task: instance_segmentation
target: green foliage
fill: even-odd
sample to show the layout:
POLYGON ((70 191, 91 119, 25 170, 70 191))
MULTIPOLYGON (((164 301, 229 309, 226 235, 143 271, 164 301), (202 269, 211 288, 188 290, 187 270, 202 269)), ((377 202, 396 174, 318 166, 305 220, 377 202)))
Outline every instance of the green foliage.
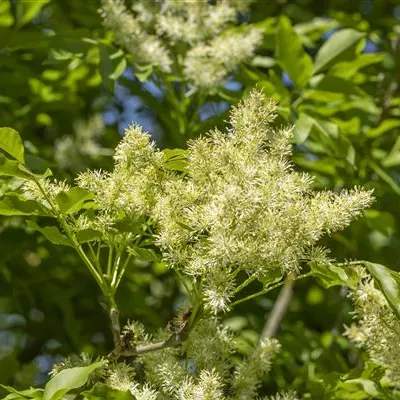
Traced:
MULTIPOLYGON (((0 117, 5 128, 0 128, 0 384, 8 385, 0 395, 9 398, 43 398, 43 389, 23 389, 46 386, 48 366, 67 356, 82 352, 107 356, 112 364, 97 368, 85 385, 72 389, 64 397, 79 398, 151 399, 163 392, 164 397, 205 398, 212 386, 214 399, 233 395, 231 375, 248 371, 244 383, 260 375, 250 367, 267 318, 269 323, 280 301, 276 288, 294 284, 293 298, 276 334, 281 345, 268 373, 254 383, 260 396, 270 399, 398 399, 398 326, 399 170, 399 34, 395 0, 368 3, 312 0, 191 2, 190 6, 171 1, 153 2, 105 0, 101 2, 5 0, 0 4, 1 92, 0 117), (275 133, 281 125, 293 125, 293 171, 313 175, 312 190, 338 192, 353 186, 374 190, 375 206, 345 230, 320 238, 307 257, 299 257, 297 267, 282 280, 284 268, 268 266, 266 276, 248 274, 251 265, 224 265, 229 273, 217 279, 189 273, 186 261, 177 268, 170 261, 187 258, 189 248, 196 254, 212 236, 200 210, 216 192, 208 183, 225 179, 225 188, 241 179, 242 168, 229 176, 225 170, 246 155, 242 150, 213 170, 212 177, 201 182, 202 196, 181 207, 186 197, 161 186, 172 179, 184 187, 208 169, 192 164, 193 148, 209 129, 226 127, 229 106, 234 106, 255 86, 278 102, 277 117, 269 127, 275 133), (100 176, 119 178, 111 158, 124 126, 132 121, 145 126, 162 151, 155 151, 163 161, 141 159, 137 150, 135 177, 120 174, 119 186, 111 188, 112 178, 99 182, 100 176), (239 291, 229 298, 230 310, 221 317, 215 335, 200 325, 209 316, 204 295, 213 281, 220 289, 233 284, 239 291), (162 250, 154 239, 159 233, 159 217, 174 222, 173 230, 187 236, 187 241, 170 240, 162 250), (73 186, 73 177, 87 168, 104 171, 92 179, 93 186, 103 183, 104 193, 73 186), (125 358, 121 353, 133 353, 164 342, 178 346, 125 358), (99 302, 120 312, 109 333, 109 320, 99 302), (156 198, 171 202, 164 215, 161 207, 155 219, 152 209, 156 198), (234 341, 226 347, 221 328, 228 325, 234 341), (98 206, 107 200, 115 224, 110 224, 108 210, 98 206), (158 374, 153 374, 162 355, 165 364, 158 374), (134 320, 120 331, 116 321, 134 320), (130 344, 128 327, 134 327, 136 337, 130 344), (162 260, 162 255, 175 249, 174 257, 162 260), (123 203, 121 193, 131 194, 128 202, 123 203), (60 180, 49 179, 52 171, 60 180), (156 161, 156 170, 146 169, 156 161), (357 311, 351 326, 353 306, 357 311), (140 217, 132 211, 141 207, 140 217), (143 186, 143 175, 150 177, 143 186)), ((253 182, 247 201, 236 206, 234 219, 224 212, 225 233, 242 225, 241 214, 255 202, 258 185, 253 182)), ((258 211, 245 231, 249 236, 265 223, 258 211)), ((280 229, 292 224, 284 220, 264 241, 277 243, 280 229)), ((63 368, 87 368, 93 360, 79 358, 63 368)), ((254 245, 253 258, 264 264, 266 252, 254 245)), ((232 243, 219 240, 218 250, 229 248, 227 260, 233 259, 232 243)), ((208 251, 197 259, 221 259, 221 253, 208 251)), ((301 230, 296 228, 286 246, 293 249, 301 230)), ((210 165, 219 161, 217 150, 208 157, 210 165)), ((256 165, 263 158, 258 154, 248 165, 256 165)), ((260 243, 258 234, 246 244, 260 243)), ((302 208, 292 221, 302 216, 302 208)), ((311 226, 319 219, 308 219, 311 226)))
POLYGON ((363 43, 360 47, 360 41, 365 37, 365 33, 358 32, 352 29, 344 29, 333 34, 319 50, 315 59, 314 74, 322 72, 339 63, 347 61, 352 61, 361 51, 363 43))
POLYGON ((104 361, 100 361, 92 364, 86 367, 77 367, 63 370, 56 375, 46 384, 43 395, 43 400, 58 400, 62 398, 65 394, 74 389, 79 388, 84 385, 87 381, 91 373, 97 369, 104 365, 104 361))
POLYGON ((396 314, 399 319, 400 317, 400 274, 385 267, 379 264, 373 263, 364 263, 365 266, 374 278, 376 281, 386 299, 396 314))
POLYGON ((288 18, 284 16, 280 18, 277 33, 277 38, 276 59, 280 62, 281 66, 288 74, 291 79, 300 89, 307 85, 312 75, 313 65, 312 59, 305 51, 300 37, 296 33, 291 24, 288 18))
POLYGON ((10 128, 0 128, 0 148, 10 155, 18 161, 22 163, 25 163, 24 156, 24 149, 21 138, 18 133, 14 130, 10 128))
POLYGON ((11 393, 4 398, 4 400, 31 398, 39 400, 58 400, 64 397, 64 395, 75 389, 77 389, 85 385, 88 380, 91 373, 104 365, 104 361, 100 361, 92 364, 86 367, 77 367, 63 370, 53 377, 45 386, 44 390, 37 389, 33 389, 21 391, 17 391, 10 387, 2 386, 11 393))

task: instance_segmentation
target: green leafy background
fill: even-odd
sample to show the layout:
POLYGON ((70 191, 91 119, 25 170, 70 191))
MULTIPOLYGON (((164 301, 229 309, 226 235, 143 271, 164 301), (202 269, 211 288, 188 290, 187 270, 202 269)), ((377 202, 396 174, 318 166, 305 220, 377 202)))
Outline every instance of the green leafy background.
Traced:
MULTIPOLYGON (((283 0, 255 1, 248 16, 249 23, 264 30, 264 42, 253 61, 237 70, 231 78, 240 89, 223 87, 203 97, 199 108, 180 103, 145 84, 151 71, 131 70, 130 56, 114 45, 111 33, 102 28, 97 1, 60 0, 20 1, 3 0, 0 4, 0 124, 20 131, 27 153, 13 152, 18 140, 11 129, 1 129, 2 149, 17 160, 11 162, 0 152, 1 175, 28 174, 17 163, 25 161, 34 172, 43 174, 49 166, 57 177, 69 180, 75 172, 91 167, 108 169, 111 164, 110 151, 92 157, 76 156, 69 165, 59 165, 54 149, 61 138, 78 136, 80 124, 99 114, 106 122, 99 142, 102 149, 114 149, 124 126, 133 121, 143 123, 163 148, 185 147, 186 140, 226 121, 228 106, 236 103, 248 89, 256 85, 279 102, 280 123, 295 124, 294 148, 296 166, 313 174, 316 186, 335 190, 356 185, 374 188, 377 201, 364 217, 342 233, 335 233, 327 243, 336 259, 358 259, 371 261, 368 267, 398 314, 400 296, 389 288, 398 287, 398 275, 382 270, 381 264, 397 271, 399 265, 400 157, 400 56, 399 1, 283 0)), ((53 243, 69 245, 55 227, 40 228, 47 223, 45 211, 6 194, 16 183, 6 177, 0 181, 0 209, 2 215, 0 222, 0 383, 18 388, 45 385, 50 366, 67 354, 78 353, 105 354, 112 348, 107 315, 99 305, 99 291, 70 248, 50 244, 37 230, 53 243), (37 216, 37 221, 26 224, 21 217, 5 210, 22 208, 23 213, 37 216)), ((325 399, 389 398, 369 380, 376 373, 377 366, 362 366, 363 354, 341 336, 344 325, 350 323, 352 307, 341 284, 351 285, 351 277, 334 270, 324 270, 318 282, 301 281, 295 287, 295 295, 278 333, 282 348, 265 389, 266 393, 285 388, 294 388, 306 398, 325 399)), ((181 295, 179 287, 165 265, 145 254, 139 255, 143 259, 133 275, 128 273, 117 296, 123 318, 138 319, 154 330, 165 325, 174 315, 181 295)), ((238 345, 243 353, 257 340, 274 301, 274 294, 240 305, 224 321, 238 336, 238 345)), ((25 393, 28 398, 59 399, 64 394, 62 386, 54 389, 50 380, 43 392, 35 390, 25 393)), ((79 207, 87 200, 84 193, 73 192, 58 201, 66 211, 79 207)), ((73 375, 68 390, 84 385, 86 369, 78 378, 73 375)), ((86 398, 104 398, 105 387, 94 387, 86 398)), ((182 168, 181 153, 171 153, 171 168, 182 168)), ((109 394, 107 398, 125 398, 120 394, 109 394)))

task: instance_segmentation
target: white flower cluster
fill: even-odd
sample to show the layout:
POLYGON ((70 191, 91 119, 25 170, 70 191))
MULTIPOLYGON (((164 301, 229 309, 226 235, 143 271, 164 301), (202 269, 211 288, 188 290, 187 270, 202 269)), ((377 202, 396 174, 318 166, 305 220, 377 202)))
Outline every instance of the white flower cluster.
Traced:
POLYGON ((130 12, 125 6, 122 0, 102 0, 102 13, 104 24, 114 32, 117 43, 126 49, 134 57, 134 62, 140 65, 150 64, 163 72, 182 71, 184 78, 197 88, 211 88, 219 84, 243 62, 251 58, 262 39, 261 31, 253 28, 236 32, 229 28, 235 24, 239 12, 246 11, 252 0, 218 0, 212 3, 206 0, 183 0, 179 1, 171 0, 160 1, 152 0, 143 0, 135 2, 130 12), (178 57, 172 57, 176 52, 180 53, 178 57))
POLYGON ((242 358, 235 353, 235 338, 213 318, 201 320, 190 334, 188 341, 184 344, 185 358, 180 357, 182 353, 173 349, 165 349, 162 354, 149 354, 142 357, 146 372, 146 381, 159 391, 160 397, 176 400, 232 400, 253 399, 257 398, 257 390, 263 379, 270 370, 274 358, 279 349, 279 343, 274 339, 269 339, 262 344, 256 346, 248 357, 242 358))
POLYGON ((227 309, 237 286, 235 278, 240 271, 265 283, 269 283, 290 272, 299 272, 302 263, 314 260, 315 245, 322 236, 344 228, 372 202, 372 193, 357 188, 337 194, 332 192, 313 192, 311 176, 295 172, 288 158, 291 152, 291 129, 275 128, 273 124, 276 113, 276 105, 268 100, 258 91, 254 90, 231 113, 231 127, 225 134, 216 130, 204 137, 191 142, 188 149, 186 173, 175 173, 167 168, 165 154, 156 148, 138 126, 131 126, 118 147, 115 156, 115 170, 109 173, 90 172, 79 175, 78 184, 94 193, 98 209, 95 229, 99 229, 99 221, 103 223, 125 217, 132 221, 144 215, 157 223, 156 242, 169 266, 181 270, 201 283, 206 307, 215 312, 227 309))
POLYGON ((297 392, 291 391, 287 391, 289 392, 283 392, 279 393, 274 396, 268 397, 263 400, 299 400, 299 398, 296 393, 297 392))
POLYGON ((231 127, 225 135, 217 130, 204 137, 193 141, 189 146, 188 155, 187 175, 174 177, 164 184, 164 193, 158 200, 154 209, 154 215, 159 224, 158 243, 169 264, 202 281, 206 304, 216 312, 227 309, 236 286, 234 278, 240 270, 264 282, 270 282, 283 274, 299 271, 302 262, 313 260, 313 247, 322 236, 344 228, 372 202, 371 192, 355 189, 338 194, 331 192, 313 192, 311 177, 294 171, 288 159, 291 151, 291 129, 273 127, 276 110, 276 104, 267 101, 259 91, 252 91, 242 103, 231 111, 231 127))
POLYGON ((169 175, 164 166, 164 154, 155 148, 148 135, 143 133, 140 127, 132 124, 127 130, 124 138, 117 147, 114 157, 115 163, 114 171, 110 173, 95 171, 89 171, 79 175, 77 181, 80 186, 94 192, 102 209, 130 215, 150 213, 155 203, 165 181, 169 179, 169 175))
POLYGON ((24 198, 36 201, 46 208, 51 210, 52 206, 58 208, 56 201, 58 195, 63 192, 67 192, 71 187, 64 181, 59 181, 55 179, 43 178, 38 179, 41 187, 38 186, 35 181, 29 180, 25 181, 22 186, 24 198), (52 204, 51 206, 50 201, 52 204))
MULTIPOLYGON (((134 55, 137 63, 150 64, 156 66, 162 71, 169 73, 172 61, 169 53, 158 36, 146 32, 146 26, 141 22, 146 15, 136 18, 126 9, 123 0, 106 0, 102 2, 102 14, 105 26, 114 32, 116 41, 130 53, 134 55)), ((143 11, 147 11, 147 7, 143 6, 143 11)), ((142 5, 145 6, 145 0, 142 5)))
POLYGON ((228 72, 233 71, 239 64, 245 60, 250 59, 262 38, 261 32, 255 29, 251 29, 244 33, 231 33, 224 35, 220 35, 208 43, 197 46, 188 51, 184 66, 184 73, 187 79, 197 87, 207 88, 211 88, 215 86, 225 78, 228 72))
POLYGON ((134 381, 135 374, 135 369, 124 363, 118 363, 111 369, 108 377, 106 383, 110 388, 125 392, 128 392, 133 395, 134 398, 138 400, 158 400, 157 392, 148 385, 147 384, 141 385, 134 381))
POLYGON ((376 288, 372 277, 368 274, 364 268, 358 266, 357 271, 360 278, 358 288, 350 295, 355 304, 355 315, 359 322, 347 328, 346 335, 358 346, 365 349, 372 361, 382 366, 386 369, 386 377, 389 384, 393 386, 400 392, 400 349, 399 345, 400 329, 400 322, 380 290, 376 288))
POLYGON ((267 338, 264 342, 260 343, 248 359, 240 363, 238 367, 236 368, 232 384, 236 394, 237 399, 243 400, 256 398, 257 390, 262 381, 262 377, 271 369, 273 359, 279 350, 280 346, 276 339, 267 338))
POLYGON ((95 159, 102 156, 112 156, 112 151, 110 149, 102 147, 99 142, 105 131, 104 121, 100 115, 95 115, 87 121, 79 121, 74 124, 74 135, 67 135, 56 140, 54 148, 54 158, 60 168, 71 169, 74 171, 82 171, 87 164, 87 159, 95 159))

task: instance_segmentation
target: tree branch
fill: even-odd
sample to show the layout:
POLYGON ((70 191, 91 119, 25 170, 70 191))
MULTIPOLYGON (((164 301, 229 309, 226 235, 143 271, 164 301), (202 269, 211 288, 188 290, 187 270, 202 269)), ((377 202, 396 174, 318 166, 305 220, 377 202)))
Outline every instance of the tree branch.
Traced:
POLYGON ((154 351, 177 346, 183 342, 183 339, 179 333, 173 333, 167 340, 149 344, 145 345, 136 345, 133 349, 121 351, 118 355, 128 357, 132 356, 136 356, 154 351))
POLYGON ((111 327, 113 339, 114 347, 115 349, 119 349, 116 351, 120 352, 121 345, 120 340, 120 335, 121 329, 120 331, 119 316, 119 311, 116 307, 111 307, 109 313, 110 318, 111 322, 111 327))
POLYGON ((127 348, 121 341, 118 335, 118 341, 113 351, 107 356, 112 359, 117 360, 121 357, 129 357, 141 355, 147 353, 177 346, 186 340, 188 332, 189 322, 190 321, 186 321, 179 329, 172 333, 170 337, 166 340, 153 343, 147 344, 138 345, 127 348))
POLYGON ((268 338, 275 336, 282 320, 287 311, 288 307, 293 296, 293 281, 288 280, 283 287, 280 292, 275 302, 268 319, 265 324, 260 338, 260 342, 264 342, 268 338))

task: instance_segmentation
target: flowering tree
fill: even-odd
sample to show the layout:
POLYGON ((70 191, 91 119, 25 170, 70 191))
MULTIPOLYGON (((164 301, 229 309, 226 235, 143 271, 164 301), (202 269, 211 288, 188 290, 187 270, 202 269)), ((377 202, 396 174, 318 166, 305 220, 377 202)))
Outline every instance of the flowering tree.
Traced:
MULTIPOLYGON (((373 203, 373 190, 360 186, 369 168, 396 192, 396 181, 375 162, 367 163, 355 154, 358 144, 343 133, 343 126, 352 130, 351 121, 339 119, 342 109, 335 111, 338 101, 349 95, 348 110, 365 99, 363 112, 373 114, 371 103, 350 79, 362 81, 359 69, 382 61, 379 56, 358 55, 364 34, 351 28, 340 30, 320 48, 314 59, 303 48, 305 26, 294 29, 288 17, 245 23, 256 2, 227 0, 214 2, 137 1, 130 9, 120 0, 104 0, 100 12, 108 32, 103 39, 83 39, 98 49, 101 59, 118 61, 112 74, 101 74, 105 85, 117 79, 157 112, 164 134, 164 145, 183 147, 160 150, 152 138, 137 124, 129 125, 115 150, 111 167, 87 170, 70 179, 55 178, 42 159, 32 157, 32 144, 10 127, 0 129, 0 174, 4 179, 1 215, 22 217, 29 231, 37 231, 52 244, 65 247, 65 257, 78 257, 77 267, 88 271, 109 319, 101 328, 111 325, 112 347, 105 350, 94 347, 89 355, 67 357, 52 367, 50 380, 41 388, 20 391, 6 385, 6 399, 25 398, 48 399, 74 398, 159 399, 234 399, 365 398, 396 399, 399 395, 399 372, 396 341, 400 332, 399 273, 368 261, 336 261, 335 243, 327 238, 346 241, 340 233, 363 213, 372 220, 375 210, 367 210, 373 203), (338 375, 309 376, 309 387, 297 382, 265 385, 274 378, 274 364, 285 351, 285 344, 274 338, 295 281, 313 280, 327 289, 336 286, 347 287, 356 310, 354 324, 346 327, 343 336, 365 351, 366 364, 338 375), (141 276, 145 268, 155 280, 156 268, 165 270, 177 291, 173 318, 157 330, 140 318, 136 309, 121 312, 124 286, 141 276), (283 288, 273 307, 264 330, 243 349, 240 332, 232 328, 227 316, 244 314, 241 306, 261 298, 279 287, 283 288), (217 99, 233 103, 229 111, 204 119, 201 107, 217 99), (270 29, 276 30, 275 61, 255 52, 265 50, 270 29), (290 93, 277 77, 273 67, 282 68, 295 89, 290 93), (296 115, 294 128, 287 124, 289 106, 296 115), (228 87, 237 83, 248 87, 240 101, 241 92, 228 87), (327 177, 333 170, 340 177, 333 186, 327 177), (319 102, 326 94, 331 108, 326 111, 319 102), (118 48, 111 55, 111 33, 118 48), (269 68, 268 77, 258 68, 269 68), (350 166, 355 172, 347 176, 350 166)), ((76 134, 62 137, 55 144, 55 158, 63 170, 80 171, 88 158, 108 157, 111 147, 99 144, 105 129, 98 116, 85 123, 76 124, 76 134)), ((397 126, 392 120, 364 129, 368 137, 377 137, 387 124, 397 126)), ((336 28, 335 22, 316 22, 311 29, 336 28)), ((57 53, 75 65, 80 57, 57 53)), ((374 192, 379 202, 381 186, 374 192)), ((395 161, 395 144, 390 153, 395 161)), ((337 329, 344 325, 339 318, 337 329)), ((388 105, 383 112, 392 113, 388 105)))

